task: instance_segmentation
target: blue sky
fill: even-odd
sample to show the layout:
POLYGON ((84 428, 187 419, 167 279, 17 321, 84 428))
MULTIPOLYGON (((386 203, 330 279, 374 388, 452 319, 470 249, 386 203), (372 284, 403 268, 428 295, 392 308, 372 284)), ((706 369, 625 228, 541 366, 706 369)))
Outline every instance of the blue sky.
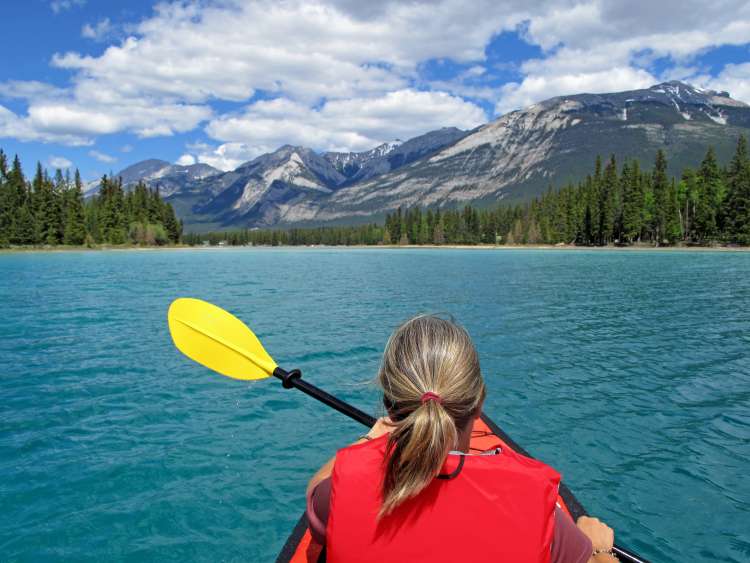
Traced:
POLYGON ((288 142, 323 150, 363 150, 396 138, 405 139, 442 126, 474 127, 508 112, 556 95, 628 90, 671 79, 685 80, 698 86, 729 91, 737 99, 750 103, 750 4, 729 1, 715 7, 701 2, 620 2, 551 0, 538 3, 441 0, 363 2, 358 0, 276 1, 207 0, 156 3, 143 0, 30 0, 4 3, 0 51, 6 54, 0 72, 0 147, 11 154, 18 153, 29 172, 37 160, 49 167, 78 167, 87 181, 148 157, 183 163, 204 162, 225 170, 288 142))

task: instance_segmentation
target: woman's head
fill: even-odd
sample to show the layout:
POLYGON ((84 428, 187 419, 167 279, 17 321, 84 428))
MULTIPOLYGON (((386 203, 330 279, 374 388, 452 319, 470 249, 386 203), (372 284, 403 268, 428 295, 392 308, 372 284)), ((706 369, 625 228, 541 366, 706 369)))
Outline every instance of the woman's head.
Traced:
POLYGON ((382 517, 404 501, 418 494, 438 474, 448 452, 456 446, 459 431, 467 426, 477 414, 485 395, 485 388, 481 375, 477 353, 467 332, 454 322, 433 316, 417 316, 403 324, 392 334, 387 344, 378 378, 384 393, 384 401, 395 426, 389 440, 383 491, 382 517))

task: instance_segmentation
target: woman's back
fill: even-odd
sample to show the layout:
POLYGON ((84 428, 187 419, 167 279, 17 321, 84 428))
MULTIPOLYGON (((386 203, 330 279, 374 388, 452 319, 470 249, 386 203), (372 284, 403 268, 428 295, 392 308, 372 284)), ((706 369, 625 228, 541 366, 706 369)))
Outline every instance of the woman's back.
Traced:
MULTIPOLYGON (((329 562, 412 561, 512 561, 516 563, 550 562, 553 539, 561 527, 555 508, 559 475, 546 465, 504 449, 487 456, 469 455, 473 424, 479 418, 486 392, 476 351, 468 333, 455 322, 431 316, 418 316, 398 327, 387 343, 378 376, 388 417, 382 419, 354 445, 342 450, 312 478, 307 493, 312 498, 316 485, 332 474, 326 534, 329 562)), ((587 553, 578 553, 573 561, 587 561, 587 553)), ((584 539, 585 549, 591 557, 591 543, 584 539)), ((601 544, 611 547, 608 535, 601 544)))
POLYGON ((484 455, 448 455, 437 477, 416 496, 402 503, 386 516, 378 517, 382 499, 380 487, 387 444, 387 436, 338 451, 332 479, 332 490, 326 538, 328 562, 435 561, 484 561, 545 562, 550 560, 559 474, 542 463, 499 448, 484 455))

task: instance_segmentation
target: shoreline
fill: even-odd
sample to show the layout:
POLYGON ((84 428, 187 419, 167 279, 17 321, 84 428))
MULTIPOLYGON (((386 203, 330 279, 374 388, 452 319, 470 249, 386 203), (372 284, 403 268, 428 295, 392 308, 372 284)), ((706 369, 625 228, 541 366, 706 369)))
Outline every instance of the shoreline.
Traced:
POLYGON ((651 252, 724 252, 737 253, 750 252, 750 246, 666 246, 658 247, 647 245, 621 246, 599 246, 551 245, 540 244, 530 245, 491 245, 487 244, 469 245, 452 244, 448 245, 426 245, 290 245, 268 246, 202 246, 174 245, 149 247, 143 246, 117 246, 103 245, 95 247, 77 246, 20 246, 0 249, 0 255, 46 253, 85 252, 173 251, 188 250, 218 251, 252 249, 264 250, 285 249, 333 250, 346 249, 394 250, 405 249, 420 249, 477 250, 517 251, 528 250, 582 251, 651 252))

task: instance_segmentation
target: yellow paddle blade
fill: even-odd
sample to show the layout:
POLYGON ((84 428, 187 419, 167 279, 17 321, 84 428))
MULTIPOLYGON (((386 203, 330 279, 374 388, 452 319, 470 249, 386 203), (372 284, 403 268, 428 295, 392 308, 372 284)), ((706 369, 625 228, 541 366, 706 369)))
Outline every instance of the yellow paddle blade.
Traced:
POLYGON ((179 298, 172 303, 168 312, 168 324, 174 344, 181 352, 193 360, 223 375, 242 380, 252 380, 261 379, 271 376, 277 365, 263 347, 258 339, 244 323, 228 312, 208 302, 191 298, 179 298))

